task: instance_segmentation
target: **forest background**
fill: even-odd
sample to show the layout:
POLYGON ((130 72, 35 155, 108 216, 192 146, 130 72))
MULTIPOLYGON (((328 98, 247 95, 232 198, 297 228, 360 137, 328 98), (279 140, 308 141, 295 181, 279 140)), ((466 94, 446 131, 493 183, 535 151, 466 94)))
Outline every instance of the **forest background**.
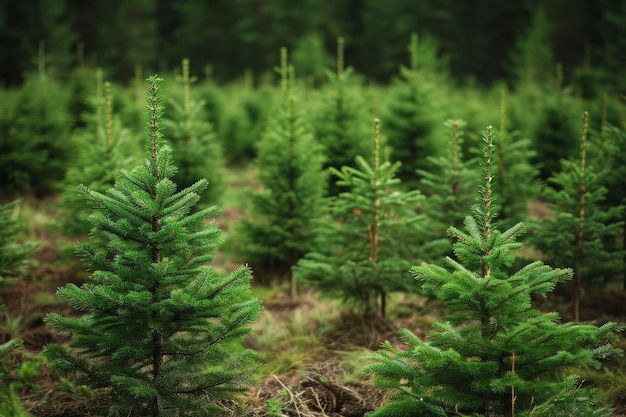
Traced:
POLYGON ((45 42, 47 65, 61 76, 68 75, 79 59, 104 69, 108 79, 126 84, 132 80, 137 64, 147 73, 164 73, 178 65, 183 57, 190 58, 192 74, 204 74, 206 64, 212 65, 214 78, 222 83, 240 77, 244 71, 250 71, 258 77, 267 72, 278 62, 278 49, 284 46, 293 52, 294 65, 302 77, 312 77, 319 81, 324 75, 324 70, 333 60, 336 38, 345 38, 345 61, 370 80, 385 83, 397 72, 398 63, 406 62, 406 44, 411 32, 416 32, 422 37, 433 37, 440 49, 439 53, 449 61, 450 74, 459 82, 475 81, 481 84, 490 84, 498 80, 513 80, 518 73, 512 57, 519 48, 520 38, 541 10, 546 39, 534 46, 536 71, 544 77, 554 71, 554 62, 562 63, 565 77, 573 77, 576 69, 584 66, 604 69, 596 75, 606 83, 623 89, 625 84, 623 59, 626 54, 626 2, 610 0, 522 0, 476 0, 466 1, 444 0, 345 0, 335 1, 313 0, 227 0, 195 1, 139 0, 131 1, 33 0, 18 2, 3 0, 0 5, 0 79, 5 86, 20 84, 25 71, 31 69, 41 43, 45 42))

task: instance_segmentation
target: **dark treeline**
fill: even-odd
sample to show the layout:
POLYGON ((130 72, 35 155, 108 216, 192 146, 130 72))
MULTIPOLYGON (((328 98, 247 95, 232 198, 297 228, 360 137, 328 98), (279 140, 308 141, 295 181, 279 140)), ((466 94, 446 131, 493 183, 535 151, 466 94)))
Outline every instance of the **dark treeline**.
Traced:
POLYGON ((602 68, 601 81, 614 86, 619 85, 624 71, 623 60, 626 55, 626 0, 324 0, 132 0, 30 0, 24 1, 0 0, 0 80, 4 86, 19 85, 26 71, 35 70, 37 56, 45 50, 46 68, 62 76, 81 63, 104 68, 110 79, 126 84, 131 80, 138 65, 147 74, 154 71, 163 72, 177 66, 182 58, 190 58, 193 74, 209 74, 222 82, 234 79, 251 70, 255 77, 271 69, 278 60, 279 48, 284 45, 292 51, 296 69, 309 76, 320 77, 333 58, 337 36, 345 39, 346 62, 371 80, 385 82, 397 72, 399 63, 408 63, 407 45, 411 32, 433 39, 448 61, 453 78, 462 81, 472 79, 482 84, 514 77, 512 56, 519 47, 521 37, 528 34, 539 14, 543 13, 542 28, 547 42, 536 47, 551 49, 554 61, 562 64, 566 76, 571 76, 576 68, 602 68))

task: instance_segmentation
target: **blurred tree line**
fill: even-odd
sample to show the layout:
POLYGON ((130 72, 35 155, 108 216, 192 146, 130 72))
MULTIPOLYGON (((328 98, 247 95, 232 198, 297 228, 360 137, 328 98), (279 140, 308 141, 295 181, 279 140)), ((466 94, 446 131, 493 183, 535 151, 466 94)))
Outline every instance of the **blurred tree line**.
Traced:
POLYGON ((566 76, 575 77, 575 68, 601 68, 601 71, 585 75, 623 90, 624 58, 626 54, 626 0, 384 0, 212 0, 208 1, 190 0, 32 0, 22 1, 0 0, 0 81, 4 86, 21 85, 25 71, 33 70, 38 52, 45 47, 46 67, 62 76, 78 65, 90 65, 103 68, 110 79, 129 84, 137 66, 142 66, 144 73, 163 72, 175 67, 183 57, 190 58, 193 74, 206 74, 221 82, 236 79, 247 71, 259 76, 273 67, 282 45, 293 52, 294 63, 301 76, 321 78, 332 57, 338 36, 345 38, 345 61, 360 73, 375 81, 386 82, 398 71, 398 63, 408 62, 407 46, 411 31, 433 39, 439 45, 441 55, 447 57, 452 75, 458 82, 472 80, 481 84, 515 77, 516 53, 534 23, 543 25, 533 31, 546 35, 538 48, 550 47, 553 61, 562 64, 566 76))

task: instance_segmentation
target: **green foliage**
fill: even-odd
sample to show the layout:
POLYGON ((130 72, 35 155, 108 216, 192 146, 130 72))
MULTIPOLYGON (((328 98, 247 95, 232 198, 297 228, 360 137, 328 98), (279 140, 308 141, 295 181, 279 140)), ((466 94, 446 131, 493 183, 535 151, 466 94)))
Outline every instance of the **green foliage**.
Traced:
MULTIPOLYGON (((612 208, 621 206, 626 208, 626 191, 623 186, 623 179, 626 178, 626 131, 615 126, 610 125, 606 125, 601 133, 601 140, 604 147, 596 164, 604 167, 605 174, 602 177, 602 185, 607 191, 601 211, 605 211, 612 208)), ((621 236, 616 242, 603 242, 610 247, 614 244, 616 248, 626 249, 626 230, 623 229, 621 236)), ((622 210, 621 220, 623 228, 626 228, 626 210, 622 210)), ((626 284, 626 270, 623 270, 623 283, 626 284)), ((624 254, 624 260, 623 265, 626 265, 626 254, 624 254)))
POLYGON ((464 160, 463 147, 466 122, 462 120, 446 120, 445 125, 449 131, 449 143, 445 155, 436 157, 431 155, 427 157, 432 169, 416 171, 420 178, 420 187, 427 198, 424 211, 428 219, 428 232, 433 246, 442 256, 451 253, 451 245, 447 239, 442 239, 447 228, 451 225, 458 228, 462 227, 465 215, 463 213, 471 207, 476 192, 478 179, 475 170, 469 168, 471 161, 464 160))
POLYGON ((237 236, 239 241, 239 250, 254 265, 257 272, 264 271, 260 277, 263 282, 271 272, 276 274, 278 279, 284 278, 283 273, 290 278, 290 269, 302 256, 313 248, 315 232, 315 221, 322 213, 326 182, 326 175, 322 168, 322 151, 319 145, 314 139, 311 129, 300 106, 300 102, 287 83, 286 51, 282 65, 284 69, 283 99, 269 121, 265 132, 258 146, 258 156, 255 161, 260 189, 252 190, 250 194, 249 218, 242 219, 238 226, 237 236))
POLYGON ((18 236, 21 226, 17 218, 19 212, 20 204, 20 200, 16 200, 0 206, 0 230, 3 230, 0 234, 0 288, 6 284, 9 278, 17 276, 22 268, 27 264, 28 258, 38 245, 37 243, 27 242, 18 242, 18 236))
POLYGON ((409 259, 424 255, 419 253, 421 246, 423 218, 415 213, 424 197, 416 190, 405 192, 400 189, 397 175, 399 163, 379 162, 379 126, 376 120, 375 152, 373 163, 366 161, 361 155, 356 158, 356 168, 345 166, 340 170, 331 167, 331 171, 337 178, 337 186, 348 190, 328 200, 329 219, 324 218, 317 224, 317 250, 308 253, 298 264, 294 271, 294 279, 305 282, 320 289, 325 295, 342 299, 348 306, 361 308, 366 314, 378 314, 385 317, 385 306, 387 294, 392 291, 415 291, 419 288, 403 278, 410 265, 409 259))
POLYGON ((512 226, 528 216, 528 210, 529 201, 539 196, 541 185, 539 181, 539 168, 534 162, 538 154, 533 148, 530 139, 521 137, 518 131, 508 131, 506 125, 506 91, 501 90, 501 109, 500 125, 497 131, 496 152, 497 177, 498 186, 495 191, 495 198, 498 208, 500 222, 499 226, 504 229, 512 226))
POLYGON ((596 165, 587 164, 587 149, 599 144, 586 142, 587 120, 585 116, 579 159, 561 160, 561 170, 549 178, 550 186, 544 189, 544 195, 554 216, 534 223, 534 235, 531 242, 542 254, 543 259, 557 266, 573 265, 575 270, 574 279, 573 315, 578 318, 578 299, 581 289, 589 288, 589 283, 594 280, 599 281, 605 285, 624 272, 624 248, 616 244, 622 237, 625 208, 622 202, 616 201, 614 205, 607 205, 606 201, 609 190, 604 186, 605 178, 620 174, 611 170, 612 166, 610 159, 602 159, 595 161, 596 165))
POLYGON ((212 126, 206 120, 204 101, 194 101, 191 96, 191 85, 196 81, 196 77, 191 77, 189 73, 189 59, 184 59, 182 63, 182 75, 177 78, 183 89, 183 96, 181 101, 168 100, 174 112, 172 117, 163 121, 168 133, 168 139, 177 158, 179 170, 173 180, 182 188, 190 186, 202 178, 207 178, 212 187, 201 198, 201 206, 218 201, 223 191, 223 169, 222 152, 212 126))
POLYGON ((215 250, 220 242, 219 231, 214 221, 205 225, 205 219, 218 215, 217 207, 211 207, 189 214, 208 182, 204 179, 178 192, 171 178, 176 174, 171 148, 164 144, 161 129, 162 111, 159 78, 150 77, 147 102, 149 143, 147 159, 131 171, 121 170, 114 188, 102 193, 80 187, 99 209, 91 217, 93 243, 78 244, 77 250, 93 272, 90 280, 81 286, 69 284, 58 290, 58 296, 76 310, 85 314, 80 317, 65 317, 55 313, 48 314, 45 320, 54 330, 68 332, 74 336, 68 347, 51 343, 43 351, 52 368, 94 389, 108 388, 113 400, 106 413, 117 416, 133 414, 156 416, 191 415, 225 415, 224 401, 245 390, 255 365, 250 351, 232 350, 232 344, 250 331, 248 325, 257 315, 261 304, 249 294, 250 269, 241 267, 221 278, 207 263, 213 260, 215 250))
MULTIPOLYGON (((344 166, 353 166, 355 157, 359 155, 369 155, 373 151, 371 141, 365 140, 369 131, 366 122, 365 105, 360 91, 357 95, 358 87, 350 82, 350 76, 354 70, 350 67, 344 70, 343 58, 343 39, 339 38, 338 43, 338 56, 336 73, 327 69, 327 76, 331 84, 320 91, 321 101, 312 121, 315 130, 314 134, 317 141, 323 145, 325 159, 324 168, 332 167, 339 169, 344 166)), ((329 195, 337 195, 341 190, 331 183, 329 189, 329 195)))
MULTIPOLYGON (((22 362, 17 370, 17 379, 9 382, 8 373, 10 369, 8 363, 12 354, 18 347, 22 345, 22 340, 18 338, 14 338, 3 344, 0 344, 0 415, 8 417, 31 417, 24 409, 22 405, 17 391, 27 385, 32 386, 30 380, 39 374, 39 368, 42 364, 41 360, 26 360, 22 362)), ((0 305, 0 309, 4 307, 0 305)))
MULTIPOLYGON (((0 381, 2 381, 2 384, 0 384, 0 401, 5 402, 10 394, 4 388, 9 386, 4 383, 6 377, 9 370, 9 363, 10 353, 22 344, 22 340, 18 338, 13 338, 7 342, 0 345, 0 381)), ((0 309, 4 308, 3 304, 0 309)))
POLYGON ((409 46, 411 61, 411 69, 403 66, 400 69, 400 75, 389 88, 389 104, 382 118, 386 130, 387 143, 391 149, 392 157, 402 163, 398 174, 399 178, 409 185, 408 181, 414 181, 416 170, 429 170, 428 156, 438 156, 438 149, 434 140, 436 129, 437 111, 433 101, 434 95, 433 84, 424 77, 424 73, 418 69, 418 49, 417 36, 414 35, 409 46))
POLYGON ((505 415, 528 416, 551 415, 610 416, 610 410, 599 403, 597 391, 585 387, 571 370, 591 366, 600 367, 602 359, 622 352, 613 346, 617 339, 615 322, 599 326, 574 323, 559 324, 557 313, 542 313, 532 307, 531 296, 544 296, 553 290, 556 284, 571 279, 571 269, 554 269, 537 260, 512 273, 508 272, 516 257, 514 251, 523 247, 517 240, 525 227, 520 223, 502 232, 495 227, 492 197, 494 146, 490 127, 485 138, 483 178, 479 201, 465 221, 465 232, 450 226, 449 233, 454 240, 454 257, 445 258, 446 267, 424 263, 411 269, 412 273, 426 291, 430 291, 445 303, 449 313, 443 321, 437 322, 425 342, 407 329, 400 330, 399 336, 406 347, 399 348, 386 341, 375 355, 375 362, 365 369, 375 375, 377 385, 391 390, 388 404, 370 415, 375 416, 482 416, 505 415))
POLYGON ((63 177, 68 163, 72 160, 74 148, 68 134, 69 125, 64 103, 66 96, 60 85, 53 79, 45 75, 29 74, 13 108, 5 110, 3 116, 3 133, 0 137, 0 190, 12 194, 28 191, 47 193, 56 189, 63 177))
POLYGON ((86 204, 85 195, 78 190, 78 185, 83 184, 93 191, 103 193, 114 185, 118 171, 122 168, 128 167, 137 160, 138 146, 134 143, 135 137, 121 125, 120 119, 113 113, 113 99, 110 82, 104 82, 102 97, 96 97, 94 101, 96 113, 92 119, 88 121, 88 130, 75 133, 75 142, 80 145, 77 158, 73 165, 67 170, 65 177, 65 186, 61 194, 61 202, 60 206, 64 215, 63 229, 66 234, 77 235, 87 235, 91 227, 88 217, 93 208, 86 204))
POLYGON ((547 85, 552 78, 555 61, 553 55, 553 49, 550 43, 552 27, 550 21, 547 16, 545 8, 537 7, 529 25, 525 30, 519 32, 510 56, 509 72, 512 74, 517 84, 521 86, 536 85, 547 85))

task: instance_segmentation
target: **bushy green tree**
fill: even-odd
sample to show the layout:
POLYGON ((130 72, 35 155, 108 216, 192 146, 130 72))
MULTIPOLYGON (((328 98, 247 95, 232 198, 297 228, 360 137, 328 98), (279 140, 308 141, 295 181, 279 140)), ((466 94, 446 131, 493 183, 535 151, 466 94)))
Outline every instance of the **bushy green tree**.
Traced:
POLYGON ((427 157, 432 168, 427 171, 418 169, 417 173, 420 178, 420 188, 426 197, 424 212, 428 219, 428 232, 434 249, 443 256, 451 253, 452 249, 448 239, 444 239, 445 232, 449 226, 462 227, 466 211, 471 207, 477 189, 478 179, 475 170, 469 168, 471 161, 465 161, 463 150, 465 124, 464 120, 448 120, 444 123, 450 133, 448 150, 444 155, 438 156, 431 155, 427 157))
POLYGON ((19 93, 19 97, 12 109, 6 109, 4 135, 0 135, 0 189, 12 194, 23 192, 47 193, 56 190, 63 178, 67 165, 72 159, 75 148, 72 143, 68 134, 69 125, 64 103, 67 96, 57 81, 45 74, 29 74, 19 93))
POLYGON ((422 75, 418 68, 418 40, 417 35, 413 34, 409 48, 411 60, 411 68, 401 66, 400 71, 400 77, 393 82, 389 89, 389 104, 382 118, 385 128, 387 143, 391 149, 392 159, 400 161, 402 165, 398 173, 399 178, 410 186, 409 181, 416 182, 415 172, 419 169, 426 170, 430 169, 427 157, 438 155, 438 149, 433 138, 435 131, 436 120, 437 115, 433 101, 432 86, 422 75))
POLYGON ((533 262, 512 273, 508 271, 516 257, 514 251, 523 247, 517 239, 524 230, 522 222, 502 232, 495 226, 492 190, 493 178, 493 145, 491 127, 485 136, 483 178, 479 201, 465 221, 465 232, 451 226, 449 233, 454 240, 454 257, 445 258, 446 267, 425 263, 410 270, 426 291, 430 291, 445 303, 448 313, 444 320, 437 322, 425 342, 406 328, 398 333, 405 347, 396 347, 387 341, 375 355, 375 362, 367 367, 367 371, 374 374, 377 385, 391 390, 388 403, 371 414, 372 417, 389 416, 535 416, 610 416, 610 410, 599 402, 597 390, 586 387, 572 371, 586 366, 601 366, 601 359, 621 352, 613 346, 617 339, 615 322, 599 326, 574 323, 559 324, 557 313, 544 313, 532 307, 532 296, 545 296, 558 283, 570 279, 572 270, 552 268, 539 261, 533 262))
POLYGON ((550 186, 544 189, 544 194, 554 215, 534 223, 534 231, 531 243, 541 251, 544 260, 560 267, 571 265, 574 269, 572 285, 572 316, 575 321, 579 320, 580 300, 584 289, 590 289, 593 280, 600 281, 602 286, 624 272, 624 248, 615 245, 623 230, 624 204, 619 204, 608 207, 605 202, 609 191, 603 186, 604 176, 616 174, 587 163, 587 113, 585 112, 582 132, 579 159, 561 160, 561 170, 550 178, 550 186))
POLYGON ((32 242, 18 242, 18 235, 22 226, 17 219, 17 215, 19 212, 20 204, 20 200, 15 200, 6 204, 0 206, 0 230, 3 230, 0 234, 0 288, 7 283, 8 278, 17 276, 22 268, 27 264, 28 258, 39 244, 32 242))
MULTIPOLYGON (((602 178, 602 186, 607 190, 601 211, 605 211, 615 207, 621 206, 626 207, 626 191, 623 186, 626 175, 626 129, 611 125, 605 125, 601 133, 604 146, 603 152, 600 153, 600 159, 595 163, 605 167, 606 173, 602 178)), ((626 249, 626 210, 623 210, 621 218, 622 226, 621 236, 618 234, 618 240, 614 244, 616 248, 626 249)), ((623 270, 622 288, 626 288, 626 270, 623 270)), ((624 253, 623 261, 623 265, 626 265, 626 253, 624 253)), ((611 248, 611 240, 607 243, 611 248)))
POLYGON ((410 259, 423 255, 420 251, 424 238, 422 231, 424 218, 416 213, 424 197, 417 190, 407 191, 400 189, 400 181, 397 177, 399 162, 380 161, 379 148, 379 123, 376 119, 375 151, 373 161, 368 161, 362 156, 356 156, 356 167, 344 166, 340 169, 330 168, 331 172, 337 179, 337 186, 347 190, 328 200, 329 218, 320 221, 317 228, 317 249, 300 260, 294 271, 294 279, 315 286, 325 295, 341 299, 349 306, 359 308, 367 314, 377 314, 384 317, 386 313, 386 297, 392 291, 416 292, 420 287, 403 278, 410 267, 410 259))
POLYGON ((497 186, 495 190, 495 196, 497 203, 500 222, 499 226, 504 229, 512 226, 529 215, 529 201, 539 196, 541 185, 539 180, 540 171, 536 161, 537 153, 533 148, 530 139, 521 137, 519 131, 508 131, 506 124, 506 90, 500 90, 500 123, 497 131, 498 139, 496 146, 497 186))
POLYGON ((203 101, 193 100, 191 96, 191 86, 197 79, 190 76, 188 59, 182 59, 182 73, 178 79, 184 91, 181 102, 171 99, 169 102, 174 112, 170 118, 166 119, 164 124, 168 132, 168 139, 177 158, 178 171, 173 180, 181 187, 188 187, 202 178, 207 178, 211 184, 210 189, 201 199, 201 204, 214 203, 219 200, 223 191, 223 165, 221 148, 212 126, 208 123, 203 101))
POLYGON ((65 317, 56 313, 47 314, 45 322, 56 330, 73 334, 69 347, 50 343, 43 352, 53 369, 72 376, 91 387, 107 389, 112 400, 106 412, 109 416, 141 415, 146 416, 213 416, 227 414, 224 401, 245 390, 253 370, 254 360, 250 352, 237 348, 237 341, 251 330, 248 325, 257 315, 261 304, 249 294, 250 269, 241 267, 221 278, 208 264, 214 257, 214 252, 219 242, 219 230, 214 221, 206 225, 205 220, 219 214, 215 206, 189 214, 208 182, 204 179, 180 191, 171 179, 176 172, 170 147, 164 144, 161 129, 162 110, 159 78, 152 76, 149 80, 147 107, 148 159, 131 171, 122 170, 113 188, 103 193, 81 188, 100 210, 92 215, 92 243, 79 244, 77 250, 93 271, 89 281, 80 286, 69 284, 58 290, 58 297, 85 315, 78 317, 65 317))
POLYGON ((138 143, 134 142, 135 136, 122 126, 119 117, 115 116, 113 109, 113 99, 110 82, 105 82, 99 90, 103 90, 102 95, 93 99, 96 110, 85 131, 75 133, 75 142, 81 145, 78 151, 78 156, 65 175, 65 186, 62 191, 60 206, 64 215, 63 226, 64 233, 75 235, 87 235, 91 227, 88 217, 93 208, 85 204, 85 195, 77 189, 78 184, 83 184, 91 190, 103 193, 114 185, 119 169, 128 167, 138 159, 138 143))
POLYGON ((326 185, 326 175, 322 168, 323 160, 322 149, 314 139, 311 127, 306 119, 300 103, 294 92, 287 74, 286 52, 283 48, 282 65, 283 98, 268 122, 266 130, 258 146, 258 156, 255 161, 260 187, 249 194, 249 216, 241 221, 238 226, 238 249, 251 263, 257 272, 262 270, 261 281, 291 278, 290 268, 303 256, 313 248, 315 232, 315 220, 321 216, 326 185))
MULTIPOLYGON (((344 68, 343 38, 338 38, 338 47, 337 68, 336 72, 326 70, 330 85, 320 91, 321 101, 312 121, 316 140, 323 145, 325 159, 324 168, 332 167, 339 169, 344 166, 353 166, 356 156, 371 154, 372 150, 371 142, 363 139, 367 137, 365 110, 364 104, 354 92, 357 86, 350 83, 350 75, 353 71, 352 67, 344 68)), ((329 185, 329 193, 334 196, 341 191, 332 181, 329 185)))

